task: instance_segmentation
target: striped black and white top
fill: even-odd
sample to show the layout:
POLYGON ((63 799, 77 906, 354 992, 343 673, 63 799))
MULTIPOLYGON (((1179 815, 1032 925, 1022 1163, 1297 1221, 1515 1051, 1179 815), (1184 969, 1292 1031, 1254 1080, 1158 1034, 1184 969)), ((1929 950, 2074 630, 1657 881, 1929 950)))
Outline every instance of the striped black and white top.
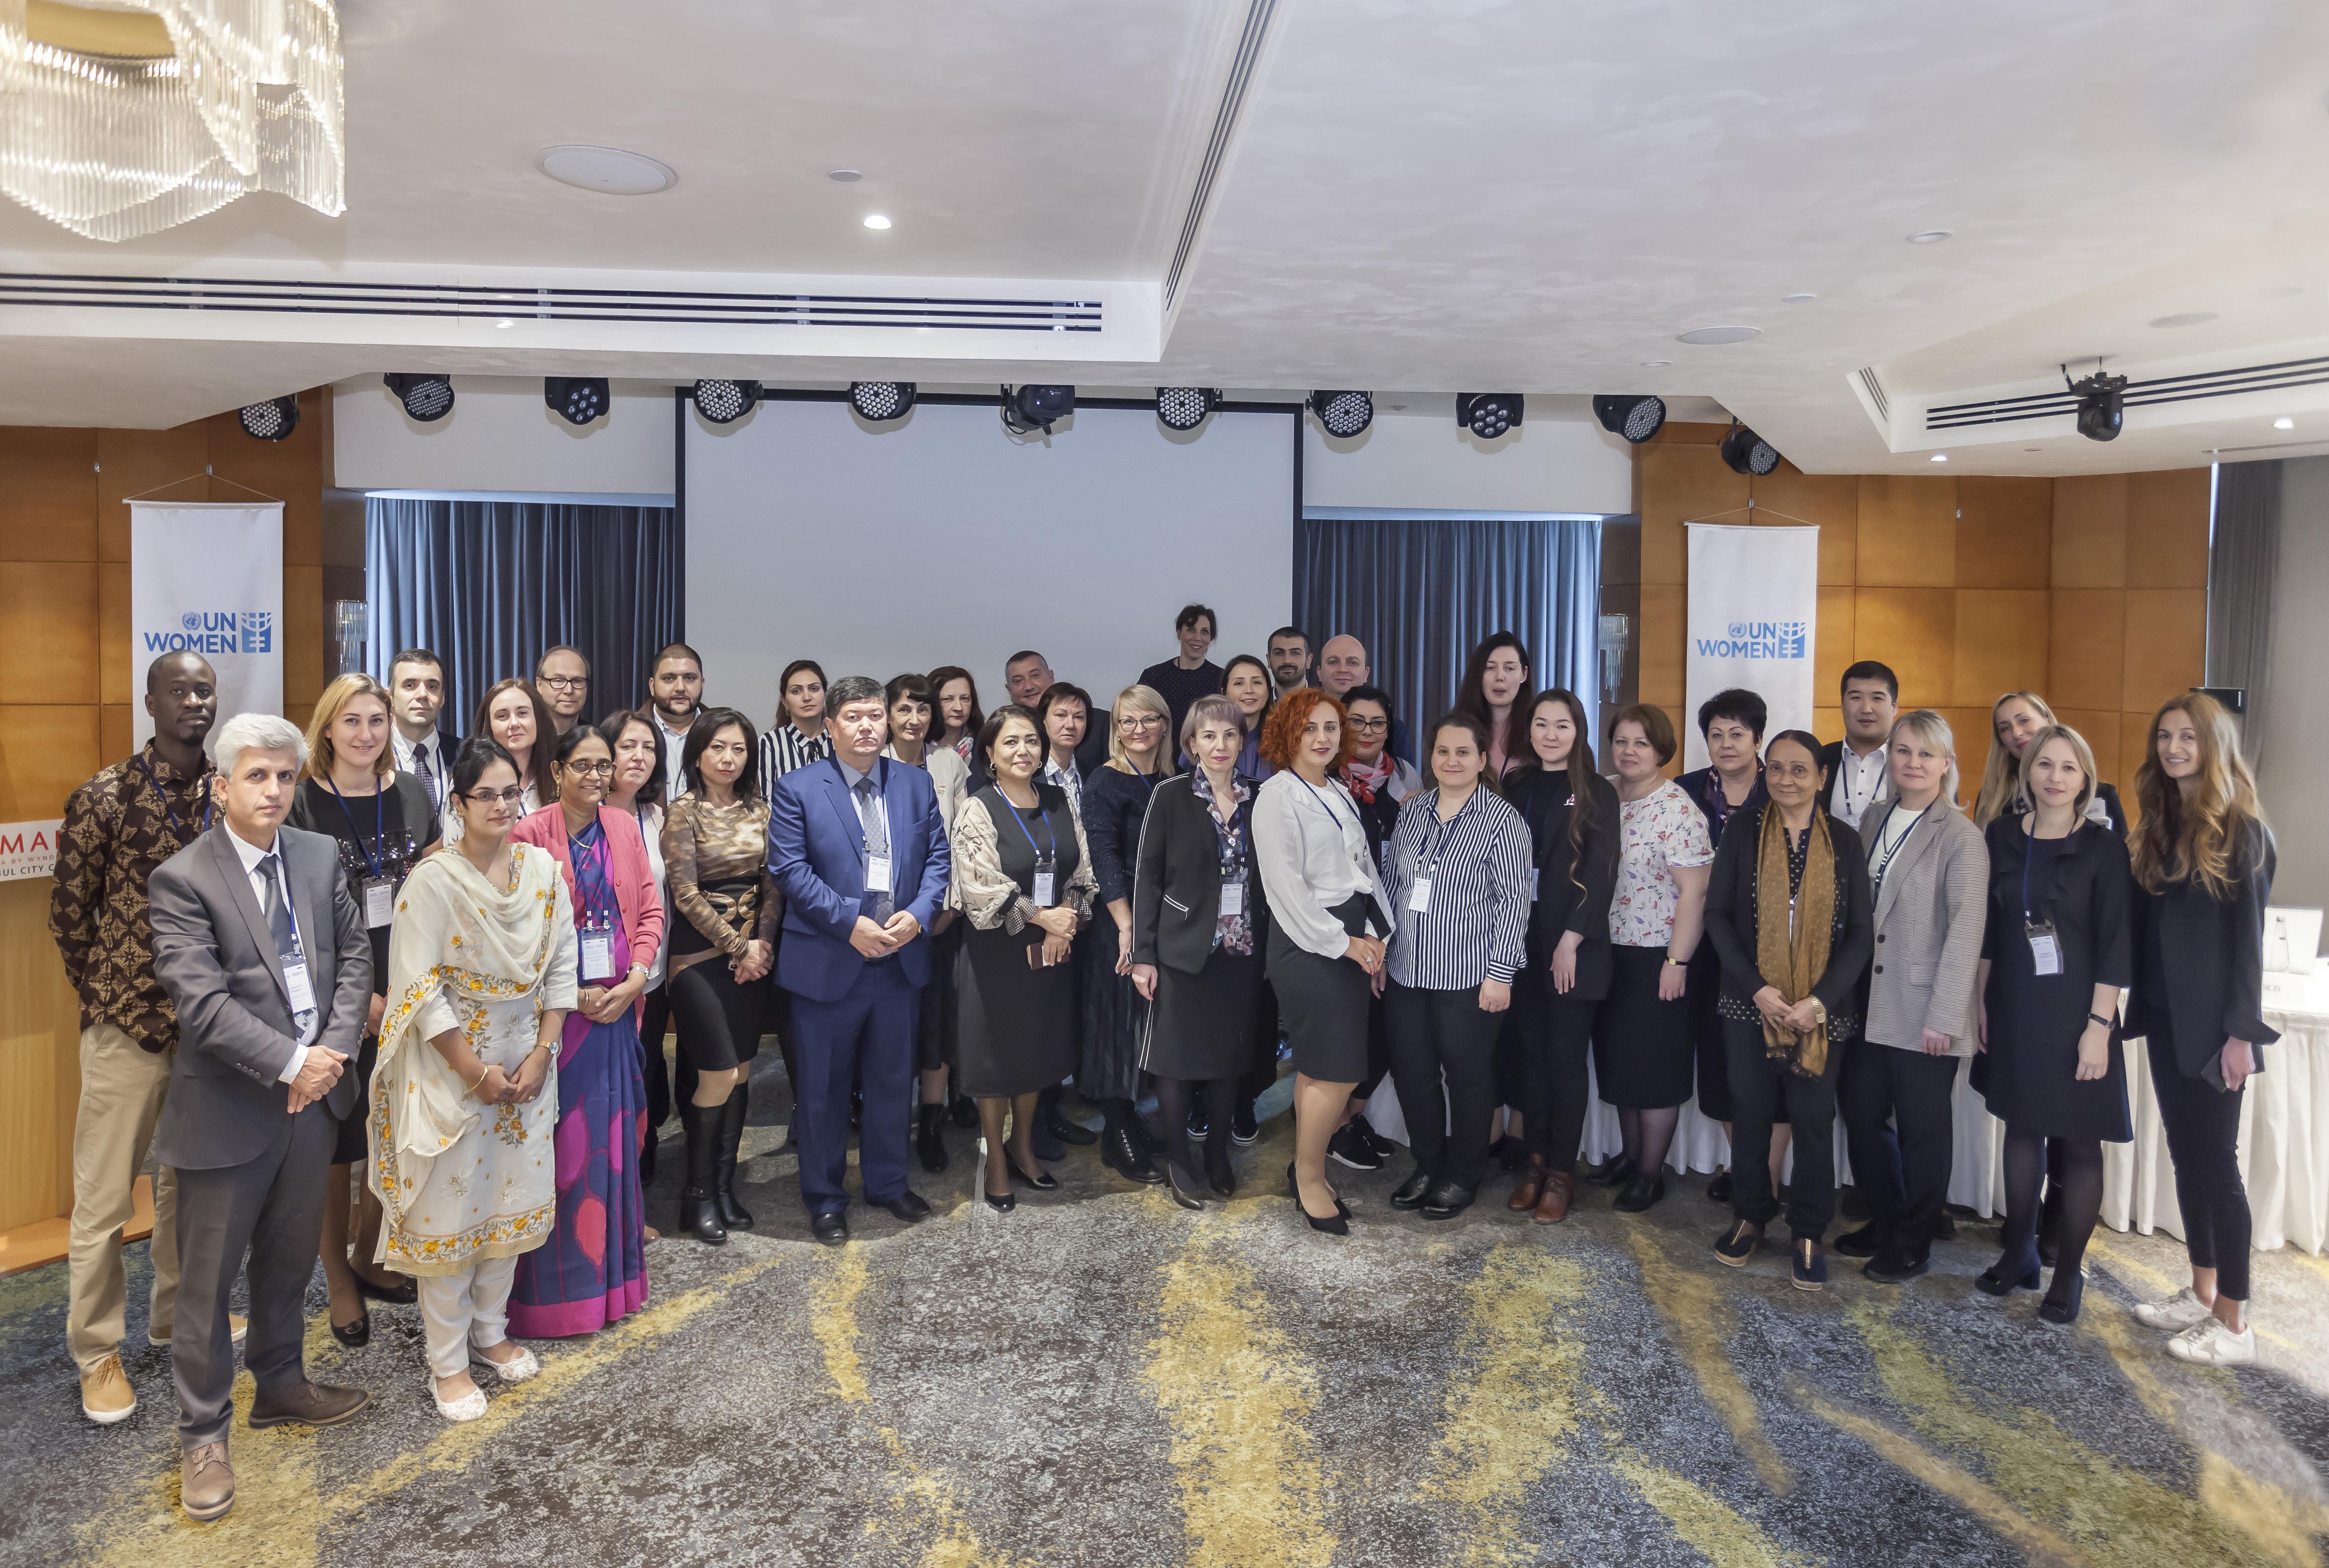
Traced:
POLYGON ((1408 988, 1452 991, 1474 989, 1488 979, 1509 982, 1526 965, 1525 939, 1532 902, 1532 842, 1527 824, 1512 806, 1484 785, 1444 824, 1438 818, 1437 788, 1422 788, 1407 796, 1383 851, 1385 883, 1398 925, 1390 946, 1388 967, 1391 981, 1408 988), (1414 908, 1416 885, 1429 878, 1428 908, 1414 908))
POLYGON ((813 739, 806 736, 788 721, 762 733, 759 743, 758 778, 761 800, 771 800, 777 781, 790 772, 833 756, 833 747, 829 733, 822 731, 813 739))

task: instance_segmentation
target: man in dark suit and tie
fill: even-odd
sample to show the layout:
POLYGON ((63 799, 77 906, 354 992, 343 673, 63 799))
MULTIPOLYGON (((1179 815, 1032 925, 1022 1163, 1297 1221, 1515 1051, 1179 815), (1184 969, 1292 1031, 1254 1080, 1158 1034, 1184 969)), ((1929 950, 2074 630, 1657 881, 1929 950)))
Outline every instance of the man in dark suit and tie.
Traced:
POLYGON ((950 850, 929 774, 880 756, 888 735, 883 688, 871 678, 850 675, 832 685, 826 708, 834 756, 783 775, 771 794, 768 865, 787 900, 777 979, 793 997, 800 1183, 816 1239, 833 1244, 848 1240, 844 1177, 852 1081, 862 1080, 861 1175, 866 1197, 910 1225, 928 1216, 930 1206, 906 1186, 919 989, 929 980, 929 927, 950 879, 950 850))
POLYGON ((306 751, 300 730, 279 717, 243 713, 222 724, 212 740, 223 821, 156 869, 148 884, 156 976, 177 1009, 180 1045, 155 1145, 157 1160, 178 1172, 177 1235, 182 1271, 173 1345, 183 1454, 182 1506, 192 1518, 214 1519, 232 1507, 235 1483, 226 1448, 235 1368, 226 1306, 248 1253, 250 1321, 245 1359, 257 1385, 249 1425, 331 1424, 351 1417, 369 1401, 364 1390, 309 1382, 303 1366, 306 1290, 316 1263, 325 1177, 339 1121, 354 1111, 354 1077, 344 1068, 358 1048, 372 991, 371 944, 330 837, 282 827, 306 751))

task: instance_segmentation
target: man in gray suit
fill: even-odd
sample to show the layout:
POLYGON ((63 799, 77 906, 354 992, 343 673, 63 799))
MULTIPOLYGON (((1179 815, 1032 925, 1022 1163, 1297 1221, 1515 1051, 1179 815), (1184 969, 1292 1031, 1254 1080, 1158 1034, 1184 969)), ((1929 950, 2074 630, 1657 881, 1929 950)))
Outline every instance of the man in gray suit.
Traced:
POLYGON ((176 1225, 182 1272, 173 1346, 183 1452, 182 1506, 193 1519, 217 1518, 231 1507, 235 1484, 226 1449, 234 1369, 227 1308, 230 1291, 248 1253, 250 1323, 245 1359, 257 1385, 249 1425, 335 1424, 368 1403, 365 1391, 310 1382, 304 1373, 305 1295, 317 1259, 324 1184, 339 1120, 355 1111, 355 1079, 344 1066, 358 1048, 372 989, 371 945, 331 838, 282 827, 306 752, 303 736, 285 718, 243 713, 221 725, 212 742, 223 821, 156 869, 148 884, 156 975, 175 1005, 181 1040, 156 1142, 156 1158, 179 1173, 176 1225))

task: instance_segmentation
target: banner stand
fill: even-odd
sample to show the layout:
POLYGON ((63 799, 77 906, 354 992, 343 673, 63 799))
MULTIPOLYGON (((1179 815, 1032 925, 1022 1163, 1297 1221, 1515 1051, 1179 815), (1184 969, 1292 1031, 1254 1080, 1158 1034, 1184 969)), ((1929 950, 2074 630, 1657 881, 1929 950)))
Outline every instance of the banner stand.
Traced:
MULTIPOLYGON (((240 712, 281 713, 283 706, 283 502, 270 498, 253 502, 169 502, 130 497, 130 670, 141 692, 146 671, 156 658, 173 653, 190 653, 207 660, 217 677, 217 711, 221 720, 240 712)), ((137 702, 133 707, 133 744, 142 746, 153 734, 153 719, 137 702)))
POLYGON ((1781 526, 1688 521, 1688 577, 1685 640, 1685 713, 1675 716, 1684 738, 1684 767, 1691 770, 1709 765, 1705 741, 1694 719, 1700 705, 1722 690, 1745 687, 1761 695, 1769 712, 1765 738, 1788 728, 1814 728, 1819 528, 1815 525, 1781 526))

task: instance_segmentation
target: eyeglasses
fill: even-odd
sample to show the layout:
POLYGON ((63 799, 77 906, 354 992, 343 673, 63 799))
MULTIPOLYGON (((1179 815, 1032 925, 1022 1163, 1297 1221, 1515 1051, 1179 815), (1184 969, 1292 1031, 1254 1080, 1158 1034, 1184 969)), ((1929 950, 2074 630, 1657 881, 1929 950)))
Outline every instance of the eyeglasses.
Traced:
POLYGON ((1148 714, 1132 714, 1118 718, 1117 726, 1120 729, 1137 730, 1157 728, 1164 721, 1156 716, 1148 714))
POLYGON ((584 676, 565 677, 561 676, 550 676, 542 679, 539 684, 555 690, 569 690, 587 688, 589 677, 584 676))
POLYGON ((1370 734, 1388 730, 1390 721, 1386 718, 1363 718, 1354 717, 1349 719, 1350 728, 1358 732, 1370 734))
POLYGON ((514 787, 501 792, 481 791, 471 792, 467 797, 474 803, 483 806, 489 806, 496 803, 512 807, 522 806, 524 795, 523 787, 514 787))
POLYGON ((563 765, 565 771, 586 777, 599 775, 612 775, 615 770, 615 763, 610 759, 594 761, 570 762, 563 765))

